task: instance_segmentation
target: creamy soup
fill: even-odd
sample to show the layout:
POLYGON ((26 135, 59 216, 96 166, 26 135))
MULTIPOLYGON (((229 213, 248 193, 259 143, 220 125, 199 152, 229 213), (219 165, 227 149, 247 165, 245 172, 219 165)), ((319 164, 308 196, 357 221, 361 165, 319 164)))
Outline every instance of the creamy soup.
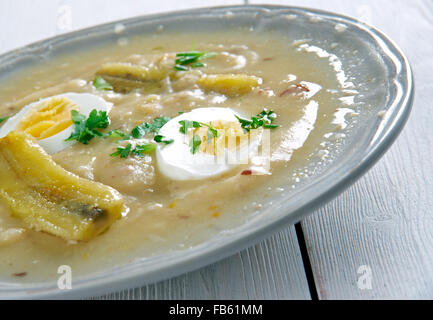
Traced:
MULTIPOLYGON (((64 55, 19 72, 0 87, 0 117, 12 116, 29 104, 45 98, 68 93, 90 93, 112 104, 108 114, 111 123, 99 132, 114 130, 128 134, 143 123, 153 124, 155 118, 167 117, 174 119, 199 108, 227 108, 248 120, 264 111, 273 111, 272 128, 260 127, 249 131, 260 130, 263 139, 269 139, 269 168, 249 162, 232 166, 218 174, 197 178, 193 175, 179 180, 179 170, 169 168, 162 172, 156 153, 174 144, 155 141, 156 132, 147 132, 138 140, 131 137, 95 137, 86 144, 75 141, 62 150, 51 153, 52 159, 66 170, 86 179, 112 187, 120 193, 125 206, 122 216, 104 232, 86 241, 69 240, 31 227, 21 219, 13 216, 7 202, 0 204, 0 278, 6 281, 28 281, 56 279, 58 266, 70 265, 75 275, 87 274, 135 260, 189 248, 204 242, 223 231, 245 223, 271 195, 287 188, 293 188, 306 176, 314 174, 314 168, 325 165, 338 141, 344 138, 344 131, 348 121, 357 114, 350 104, 350 97, 356 94, 353 84, 347 81, 337 58, 308 43, 285 38, 275 33, 252 33, 237 31, 228 35, 224 33, 162 34, 132 38, 125 42, 64 55), (129 66, 154 67, 169 74, 158 80, 131 88, 131 73, 116 79, 116 71, 105 72, 100 68, 107 63, 122 63, 129 66), (236 78, 214 83, 200 83, 207 75, 245 76, 251 82, 238 85, 236 78), (155 145, 159 149, 137 155, 132 152, 121 154, 131 144, 131 151, 137 143, 155 145), (209 53, 197 59, 176 61, 186 52, 209 53)), ((193 156, 204 153, 205 135, 199 135, 202 144, 195 151, 187 138, 184 143, 193 156)), ((197 129, 208 134, 207 122, 197 129)), ((176 152, 165 156, 171 161, 177 157, 176 152)), ((205 121, 186 116, 190 120, 205 121)), ((171 138, 168 133, 162 140, 171 138)))

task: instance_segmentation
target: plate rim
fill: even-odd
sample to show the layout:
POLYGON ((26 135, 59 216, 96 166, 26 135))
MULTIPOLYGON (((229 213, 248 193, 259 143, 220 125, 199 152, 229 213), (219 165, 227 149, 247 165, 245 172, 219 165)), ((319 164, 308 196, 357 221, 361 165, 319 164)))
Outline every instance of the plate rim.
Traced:
POLYGON ((9 58, 20 55, 27 50, 37 50, 60 40, 97 30, 104 30, 119 23, 128 24, 140 21, 165 18, 177 15, 207 13, 214 11, 227 11, 248 9, 260 11, 296 11, 302 14, 315 14, 332 18, 361 29, 371 36, 381 40, 392 52, 398 59, 402 66, 399 73, 404 90, 399 100, 395 98, 390 107, 394 108, 394 113, 391 118, 392 122, 386 124, 386 130, 368 149, 358 164, 349 172, 335 180, 333 184, 315 196, 311 197, 309 202, 305 204, 256 230, 252 230, 247 234, 219 244, 210 244, 206 242, 194 247, 194 253, 187 250, 181 254, 182 258, 163 262, 159 268, 144 272, 140 270, 140 261, 128 264, 118 268, 107 269, 110 273, 97 276, 93 274, 88 277, 81 277, 81 283, 71 290, 60 290, 50 282, 35 283, 33 287, 29 284, 7 284, 13 287, 5 290, 0 287, 0 298, 13 299, 46 299, 83 298, 134 287, 156 282, 188 272, 210 264, 237 252, 262 240, 311 213, 317 208, 335 198, 362 176, 380 159, 393 143, 401 132, 409 117, 414 98, 415 86, 412 69, 408 59, 400 48, 386 35, 375 27, 366 24, 348 16, 323 10, 296 6, 272 5, 232 5, 197 8, 159 13, 118 20, 73 31, 28 44, 0 55, 0 64, 9 58), (203 252, 197 249, 203 246, 209 247, 203 252), (114 275, 117 269, 119 273, 114 277, 108 278, 109 274, 114 275), (132 268, 134 272, 126 272, 132 268), (51 287, 46 286, 51 283, 51 287))

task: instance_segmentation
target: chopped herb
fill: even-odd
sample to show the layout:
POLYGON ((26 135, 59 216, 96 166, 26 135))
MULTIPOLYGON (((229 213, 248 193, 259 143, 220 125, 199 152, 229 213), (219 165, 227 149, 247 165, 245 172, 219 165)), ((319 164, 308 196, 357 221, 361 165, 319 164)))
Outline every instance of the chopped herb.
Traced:
POLYGON ((192 154, 195 154, 199 148, 201 144, 201 139, 199 135, 197 134, 196 133, 190 141, 190 145, 189 143, 190 149, 192 154))
POLYGON ((196 63, 192 63, 191 66, 193 68, 203 67, 206 65, 200 62, 194 62, 196 63))
POLYGON ((146 153, 148 153, 153 151, 156 149, 156 145, 151 143, 147 143, 147 144, 136 145, 136 146, 132 151, 133 154, 138 156, 142 156, 146 153))
MULTIPOLYGON (((105 133, 104 133, 97 129, 104 129, 108 127, 110 123, 110 119, 105 111, 100 111, 93 109, 87 117, 75 110, 71 110, 71 118, 73 122, 73 131, 69 138, 64 141, 68 141, 75 140, 87 145, 94 137, 107 138, 120 138, 123 140, 128 140, 132 138, 138 139, 148 133, 158 133, 161 127, 172 119, 168 117, 162 117, 156 118, 150 123, 144 123, 141 125, 136 127, 132 130, 131 134, 127 134, 119 130, 111 130, 105 133)), ((130 142, 124 147, 117 147, 116 151, 109 155, 112 157, 119 156, 122 158, 127 158, 131 153, 138 156, 141 156, 156 149, 156 145, 152 143, 142 144, 137 144, 133 150, 130 142)), ((173 143, 174 139, 168 139, 164 136, 160 135, 156 135, 154 138, 155 142, 167 144, 173 143)))
POLYGON ((249 131, 252 124, 252 121, 251 120, 243 119, 239 117, 236 114, 235 116, 238 120, 241 125, 241 126, 244 130, 249 131))
POLYGON ((199 122, 195 121, 186 120, 182 120, 178 123, 182 126, 179 128, 179 132, 186 134, 190 128, 197 128, 201 127, 201 124, 199 122))
POLYGON ((207 142, 210 143, 213 138, 217 138, 218 136, 218 132, 215 128, 211 127, 208 128, 207 137, 207 142))
POLYGON ((279 127, 279 125, 270 124, 267 124, 263 125, 264 128, 269 129, 274 129, 279 127))
POLYGON ((106 128, 108 127, 110 123, 110 119, 108 118, 107 113, 106 111, 98 111, 94 108, 90 113, 87 120, 86 121, 86 127, 90 129, 91 130, 97 128, 106 128))
POLYGON ((188 69, 188 67, 184 67, 186 66, 176 64, 174 67, 175 70, 180 71, 187 71, 188 69))
POLYGON ((177 53, 176 55, 177 59, 175 61, 176 65, 175 63, 174 69, 180 71, 187 71, 188 67, 185 65, 189 65, 193 68, 203 67, 206 65, 203 63, 198 61, 201 60, 208 59, 213 57, 217 54, 213 52, 206 52, 208 51, 203 52, 195 51, 188 51, 190 52, 185 52, 177 53))
POLYGON ((130 143, 125 147, 117 147, 117 150, 113 153, 109 155, 112 157, 119 155, 120 155, 121 158, 127 158, 129 155, 131 151, 132 146, 130 143))
POLYGON ((171 120, 171 118, 167 117, 158 117, 153 120, 153 122, 149 123, 144 123, 140 125, 135 127, 132 131, 131 134, 134 138, 138 139, 144 136, 145 134, 153 132, 154 133, 158 133, 158 132, 167 122, 171 120))
MULTIPOLYGON (((207 143, 210 143, 212 139, 218 137, 218 130, 212 126, 208 124, 196 121, 184 120, 178 122, 181 126, 179 129, 180 132, 184 134, 188 134, 187 133, 190 128, 199 128, 203 126, 207 127, 208 129, 207 136, 207 140, 206 138, 207 143)), ((195 153, 195 149, 193 147, 190 152, 195 153)), ((201 138, 200 141, 199 146, 201 143, 201 138)), ((191 142, 190 145, 191 147, 191 142)))
POLYGON ((75 140, 84 144, 88 144, 95 136, 102 137, 104 133, 102 133, 96 129, 104 129, 108 127, 110 120, 105 111, 98 111, 94 108, 89 115, 87 119, 85 115, 84 115, 75 110, 71 110, 71 116, 73 123, 73 131, 70 136, 64 141, 70 141, 75 140))
POLYGON ((251 120, 245 119, 243 119, 237 116, 236 117, 244 130, 244 132, 248 132, 252 129, 257 129, 260 127, 262 127, 266 129, 274 129, 280 126, 273 124, 273 122, 276 118, 277 116, 275 112, 271 110, 264 109, 263 111, 255 116, 251 117, 251 120))
POLYGON ((94 87, 98 90, 102 90, 100 91, 107 90, 113 90, 113 86, 109 83, 103 78, 99 76, 96 76, 93 82, 94 87))
POLYGON ((208 127, 207 137, 206 141, 208 142, 206 143, 210 143, 213 138, 217 138, 218 136, 218 130, 212 126, 211 125, 200 122, 198 123, 203 126, 208 127))
POLYGON ((132 147, 132 145, 130 143, 121 151, 120 156, 122 158, 126 158, 128 157, 132 147))
MULTIPOLYGON (((161 127, 172 119, 168 117, 159 117, 148 123, 144 123, 136 127, 132 130, 130 135, 117 130, 111 131, 105 135, 112 137, 120 137, 124 139, 124 140, 132 138, 139 139, 145 135, 149 133, 158 133, 161 127)), ((155 150, 156 145, 152 143, 148 143, 144 144, 137 144, 133 150, 131 144, 129 144, 125 147, 118 147, 116 151, 110 155, 115 156, 120 155, 121 158, 127 158, 129 155, 131 153, 138 156, 142 156, 145 153, 155 150)), ((160 143, 169 144, 174 142, 174 139, 168 139, 161 135, 157 135, 154 137, 154 141, 160 143)))
POLYGON ((137 139, 138 139, 145 135, 146 132, 145 132, 144 128, 140 125, 141 126, 136 126, 131 132, 132 137, 133 137, 137 139))
POLYGON ((266 122, 268 123, 272 123, 272 121, 276 119, 277 116, 275 112, 271 110, 269 112, 266 108, 256 116, 262 119, 266 122))
POLYGON ((150 130, 153 132, 157 133, 167 122, 171 120, 171 118, 169 117, 159 117, 154 119, 152 125, 150 126, 150 130))
POLYGON ((4 118, 0 118, 0 123, 1 123, 8 119, 10 117, 2 117, 4 118))
POLYGON ((119 130, 112 130, 108 132, 103 134, 103 137, 106 138, 123 138, 128 139, 129 137, 130 136, 124 133, 119 130))
POLYGON ((159 143, 170 144, 174 142, 174 140, 172 139, 167 139, 165 136, 161 135, 157 135, 154 137, 154 141, 159 143))
POLYGON ((197 61, 199 57, 199 56, 195 54, 193 55, 183 56, 175 60, 176 64, 185 65, 187 65, 193 63, 197 61))
POLYGON ((130 143, 124 147, 118 147, 116 151, 109 156, 114 157, 119 155, 122 158, 127 158, 131 153, 137 156, 142 156, 146 153, 148 153, 154 151, 156 147, 156 145, 151 143, 136 145, 134 149, 132 149, 132 145, 130 143))

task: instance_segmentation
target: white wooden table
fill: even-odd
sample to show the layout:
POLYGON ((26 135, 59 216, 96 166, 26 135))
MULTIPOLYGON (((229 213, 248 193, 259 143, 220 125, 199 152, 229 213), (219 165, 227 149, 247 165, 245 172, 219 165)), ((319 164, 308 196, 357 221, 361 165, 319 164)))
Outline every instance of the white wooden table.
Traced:
MULTIPOLYGON (((341 13, 359 18, 381 29, 398 43, 407 54, 414 68, 417 90, 413 113, 404 131, 390 150, 374 168, 358 182, 335 200, 315 212, 296 227, 292 226, 255 246, 217 263, 179 277, 143 287, 115 293, 107 293, 103 298, 138 299, 335 299, 387 299, 404 298, 433 299, 433 160, 433 43, 433 0, 361 0, 357 1, 329 0, 258 1, 250 0, 249 3, 266 3, 313 7, 341 13), (364 281, 371 271, 371 283, 364 281)), ((1 0, 0 5, 0 53, 57 34, 105 22, 144 14, 203 6, 243 4, 243 0, 167 0, 151 1, 129 0, 120 1, 102 0, 1 0)))

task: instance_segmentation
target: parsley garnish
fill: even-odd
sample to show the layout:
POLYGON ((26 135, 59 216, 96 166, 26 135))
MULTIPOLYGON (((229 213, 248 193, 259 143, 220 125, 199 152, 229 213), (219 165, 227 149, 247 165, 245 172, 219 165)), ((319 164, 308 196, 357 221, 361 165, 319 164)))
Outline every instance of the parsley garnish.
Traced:
POLYGON ((176 64, 174 67, 175 70, 180 71, 187 71, 188 69, 188 67, 181 65, 176 64))
POLYGON ((117 150, 113 153, 109 155, 112 157, 119 155, 120 155, 121 158, 127 158, 131 152, 132 146, 130 143, 126 145, 128 146, 122 147, 117 147, 117 150))
POLYGON ((171 120, 171 118, 167 117, 158 117, 153 120, 153 122, 149 123, 144 123, 140 125, 135 127, 132 131, 131 134, 134 138, 138 139, 144 136, 145 134, 153 132, 154 133, 158 133, 158 132, 167 122, 171 120))
POLYGON ((8 119, 10 117, 2 117, 4 118, 0 118, 0 123, 1 123, 8 119))
MULTIPOLYGON (((199 128, 203 126, 207 127, 208 129, 207 136, 207 140, 206 138, 207 143, 210 143, 212 139, 218 137, 218 130, 212 126, 211 125, 196 121, 184 120, 182 120, 178 122, 181 126, 180 125, 179 131, 184 134, 188 134, 187 133, 190 128, 199 128)), ((198 143, 198 146, 195 148, 193 148, 194 144, 192 142, 195 137, 190 141, 191 151, 194 154, 196 151, 196 149, 201 143, 201 137, 197 135, 200 140, 199 144, 197 138, 195 139, 195 143, 198 143)))
POLYGON ((191 66, 193 68, 204 67, 205 65, 204 63, 198 62, 194 62, 196 63, 192 63, 191 66))
POLYGON ((187 71, 188 69, 187 65, 193 68, 203 67, 206 65, 198 60, 202 60, 207 59, 216 56, 216 53, 212 52, 206 52, 208 51, 203 52, 195 51, 188 51, 190 52, 185 52, 177 53, 176 55, 177 59, 175 61, 176 65, 175 63, 174 69, 180 71, 187 71))
POLYGON ((117 130, 111 130, 108 132, 103 134, 103 137, 106 138, 118 138, 129 139, 130 136, 124 133, 119 130, 115 129, 117 130))
POLYGON ((179 132, 186 134, 189 129, 192 128, 197 128, 201 127, 200 123, 196 121, 184 120, 182 120, 178 122, 182 126, 179 128, 179 132))
POLYGON ((145 131, 141 124, 140 126, 136 126, 131 132, 132 137, 136 138, 137 139, 138 139, 144 136, 146 132, 145 131))
POLYGON ((273 124, 273 122, 277 116, 275 112, 271 110, 264 109, 263 111, 255 116, 251 117, 251 120, 245 119, 243 119, 237 116, 236 117, 244 130, 244 132, 248 132, 252 129, 257 129, 260 127, 262 127, 266 129, 274 129, 280 126, 273 124))
MULTIPOLYGON (((148 123, 144 123, 136 127, 132 130, 130 135, 117 130, 111 131, 105 135, 112 137, 121 137, 125 140, 132 138, 139 139, 145 135, 149 133, 158 133, 162 126, 172 119, 168 117, 159 117, 148 123)), ((143 156, 143 154, 148 153, 156 149, 156 145, 152 143, 148 143, 144 144, 137 144, 133 150, 131 144, 129 144, 125 147, 118 147, 116 151, 109 156, 113 157, 118 155, 122 158, 127 158, 131 153, 137 156, 143 156)), ((154 141, 158 143, 170 144, 175 141, 172 139, 168 139, 162 135, 155 135, 154 141)))
POLYGON ((207 143, 209 144, 213 138, 217 138, 218 136, 218 131, 214 128, 209 127, 208 129, 207 136, 207 143))
POLYGON ((93 80, 93 84, 96 89, 101 91, 106 90, 113 90, 113 86, 109 83, 103 78, 99 76, 98 76, 93 80))
POLYGON ((194 154, 196 153, 200 146, 202 141, 201 140, 200 136, 197 134, 195 134, 190 141, 189 145, 190 147, 191 153, 194 154))
POLYGON ((161 135, 157 135, 154 137, 154 141, 158 143, 170 144, 174 142, 174 140, 172 139, 167 139, 165 136, 161 135))
POLYGON ((156 149, 156 145, 151 143, 147 143, 149 144, 136 145, 136 146, 132 151, 132 153, 138 156, 142 156, 146 153, 148 153, 153 151, 156 149))
POLYGON ((211 140, 218 137, 218 133, 217 129, 210 125, 201 122, 199 123, 203 126, 206 126, 208 129, 207 134, 207 138, 206 140, 209 145, 211 141, 211 140))
POLYGON ((114 157, 119 155, 122 158, 127 158, 131 153, 137 156, 142 156, 146 153, 150 153, 156 149, 156 145, 151 143, 143 144, 136 145, 134 149, 132 149, 132 145, 130 143, 123 147, 117 147, 116 151, 109 156, 114 157))
POLYGON ((75 140, 87 145, 95 136, 101 137, 104 135, 98 129, 104 129, 108 127, 110 120, 105 111, 98 111, 94 108, 89 114, 88 118, 84 115, 75 110, 71 110, 71 116, 73 123, 74 128, 69 138, 68 137, 65 141, 75 140))
MULTIPOLYGON (((104 129, 108 127, 110 123, 110 119, 105 111, 100 111, 93 109, 87 117, 75 110, 71 110, 71 116, 73 123, 73 131, 69 138, 64 141, 68 141, 75 140, 87 145, 94 137, 105 138, 120 138, 123 140, 128 140, 132 137, 138 139, 150 132, 157 133, 161 127, 171 119, 167 117, 162 117, 156 118, 150 123, 145 123, 133 129, 130 135, 118 130, 113 130, 103 133, 97 129, 104 129)), ((124 147, 119 147, 109 156, 119 156, 122 158, 127 158, 131 153, 138 156, 143 156, 143 154, 155 150, 156 145, 152 143, 138 144, 133 149, 131 143, 129 143, 124 147)), ((162 135, 156 135, 153 140, 159 143, 170 144, 174 142, 174 139, 169 139, 162 135)))

